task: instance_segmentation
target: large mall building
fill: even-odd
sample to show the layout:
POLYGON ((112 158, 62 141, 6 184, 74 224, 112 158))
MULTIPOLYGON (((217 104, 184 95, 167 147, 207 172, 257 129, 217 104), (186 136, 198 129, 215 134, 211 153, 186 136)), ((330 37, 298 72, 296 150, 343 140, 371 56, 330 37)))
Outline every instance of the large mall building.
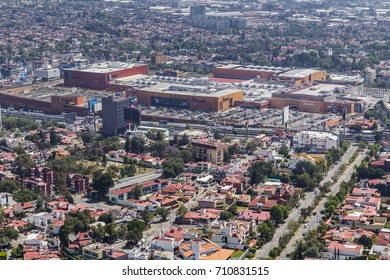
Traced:
POLYGON ((301 111, 315 113, 329 113, 327 112, 339 113, 343 112, 344 108, 347 110, 347 113, 361 112, 362 108, 363 100, 358 98, 357 89, 353 87, 349 87, 344 85, 327 83, 318 83, 290 89, 285 89, 281 91, 273 93, 271 99, 270 108, 281 109, 288 105, 291 109, 295 109, 301 111))

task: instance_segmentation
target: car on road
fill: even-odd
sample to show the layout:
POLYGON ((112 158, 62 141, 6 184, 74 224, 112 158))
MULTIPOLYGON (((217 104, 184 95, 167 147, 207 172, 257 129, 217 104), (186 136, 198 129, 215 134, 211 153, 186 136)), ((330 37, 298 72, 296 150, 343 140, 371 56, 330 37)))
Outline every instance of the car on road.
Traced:
POLYGON ((313 216, 317 215, 317 212, 313 212, 312 214, 313 216))
POLYGON ((305 225, 304 223, 304 228, 308 228, 308 223, 306 223, 305 225))

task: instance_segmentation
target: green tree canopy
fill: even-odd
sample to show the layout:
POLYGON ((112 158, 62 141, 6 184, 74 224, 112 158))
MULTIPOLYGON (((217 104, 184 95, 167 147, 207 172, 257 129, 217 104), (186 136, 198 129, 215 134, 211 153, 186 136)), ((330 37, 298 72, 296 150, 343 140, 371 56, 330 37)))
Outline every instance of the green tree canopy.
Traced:
POLYGON ((97 191, 98 196, 101 197, 105 197, 107 194, 109 190, 114 184, 113 180, 112 175, 108 172, 103 173, 99 171, 96 171, 93 175, 93 180, 91 186, 93 190, 97 191))

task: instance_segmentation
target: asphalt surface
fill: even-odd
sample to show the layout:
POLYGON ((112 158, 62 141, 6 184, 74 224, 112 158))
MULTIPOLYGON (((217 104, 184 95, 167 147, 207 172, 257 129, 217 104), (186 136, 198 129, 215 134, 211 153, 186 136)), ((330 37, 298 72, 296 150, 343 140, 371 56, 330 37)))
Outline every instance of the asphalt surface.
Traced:
MULTIPOLYGON (((319 222, 322 218, 324 221, 324 214, 321 214, 321 210, 324 210, 324 205, 327 201, 327 197, 324 197, 313 211, 312 213, 316 212, 316 215, 312 215, 308 218, 307 222, 307 227, 301 225, 294 236, 290 241, 286 247, 282 252, 279 259, 288 259, 287 256, 289 254, 294 250, 296 242, 300 239, 303 238, 304 234, 311 230, 315 229, 319 224, 319 222)), ((360 152, 358 156, 352 164, 350 164, 334 185, 331 188, 331 192, 327 195, 330 196, 334 195, 339 192, 341 183, 349 181, 354 171, 355 164, 360 165, 360 164, 366 156, 367 150, 360 152)), ((348 154, 350 158, 354 152, 348 154)))
POLYGON ((119 183, 115 184, 115 186, 109 190, 113 190, 118 189, 134 184, 141 183, 153 180, 160 178, 162 173, 160 172, 156 173, 152 173, 142 174, 132 177, 130 177, 126 180, 123 180, 119 183))
MULTIPOLYGON (((306 208, 311 205, 313 201, 315 196, 314 192, 308 192, 305 199, 301 203, 300 207, 295 209, 290 212, 289 216, 285 221, 285 223, 281 225, 277 228, 273 237, 271 241, 267 243, 259 250, 257 252, 255 259, 267 259, 270 250, 275 247, 278 246, 279 238, 288 231, 287 226, 289 221, 298 221, 302 208, 306 208)), ((332 178, 337 172, 342 164, 347 163, 354 153, 358 148, 357 146, 353 146, 351 145, 339 162, 331 169, 320 183, 321 186, 328 182, 332 182, 332 178)), ((353 169, 354 164, 355 163, 351 164, 353 169)), ((341 179, 345 176, 343 176, 339 179, 341 179)), ((350 170, 348 168, 346 171, 350 170)))

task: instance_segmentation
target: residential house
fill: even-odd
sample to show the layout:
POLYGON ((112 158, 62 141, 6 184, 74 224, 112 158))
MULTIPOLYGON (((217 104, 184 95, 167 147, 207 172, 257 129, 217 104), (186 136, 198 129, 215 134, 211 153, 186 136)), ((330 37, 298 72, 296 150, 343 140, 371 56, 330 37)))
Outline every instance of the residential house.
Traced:
POLYGON ((26 213, 30 213, 34 212, 35 208, 35 207, 32 202, 20 202, 22 203, 17 203, 13 205, 14 213, 17 214, 26 213))
POLYGON ((390 229, 388 228, 382 228, 379 233, 371 249, 370 254, 374 255, 379 255, 387 257, 390 257, 390 229))
POLYGON ((179 248, 179 255, 174 257, 177 259, 188 260, 228 260, 234 251, 229 249, 224 249, 218 245, 211 241, 206 239, 202 239, 200 240, 195 240, 188 242, 183 243, 179 248))
POLYGON ((238 220, 230 222, 216 222, 212 223, 211 227, 211 231, 213 232, 211 240, 217 244, 223 247, 227 247, 235 249, 244 249, 245 242, 250 233, 250 232, 254 225, 254 221, 241 221, 238 220))
POLYGON ((225 197, 217 196, 219 195, 216 195, 212 196, 207 196, 199 199, 198 202, 198 208, 201 209, 207 208, 218 209, 223 209, 223 208, 225 204, 225 197))
POLYGON ((13 199, 13 198, 12 194, 6 193, 0 193, 0 206, 4 208, 8 206, 12 206, 14 204, 13 199))
POLYGON ((185 214, 181 222, 184 224, 207 224, 215 220, 219 217, 221 210, 211 209, 202 209, 195 212, 190 211, 185 214))
POLYGON ((238 210, 238 217, 235 219, 239 220, 250 221, 255 221, 256 223, 265 221, 269 219, 270 219, 270 212, 266 211, 256 210, 247 209, 245 210, 238 210))
POLYGON ((332 241, 325 247, 326 251, 321 254, 322 258, 332 260, 337 260, 354 259, 359 257, 363 255, 363 245, 354 244, 348 243, 350 242, 345 243, 341 243, 336 241, 332 241))

